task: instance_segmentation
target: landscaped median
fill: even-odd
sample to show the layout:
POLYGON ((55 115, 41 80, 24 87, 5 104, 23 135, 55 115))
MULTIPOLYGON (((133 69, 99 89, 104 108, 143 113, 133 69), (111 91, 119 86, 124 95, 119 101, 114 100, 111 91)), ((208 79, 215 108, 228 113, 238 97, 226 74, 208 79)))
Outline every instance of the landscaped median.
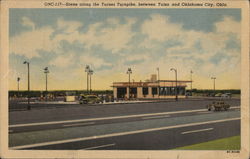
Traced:
POLYGON ((234 136, 232 137, 231 137, 215 140, 207 142, 191 145, 177 148, 174 150, 240 150, 240 136, 234 136))

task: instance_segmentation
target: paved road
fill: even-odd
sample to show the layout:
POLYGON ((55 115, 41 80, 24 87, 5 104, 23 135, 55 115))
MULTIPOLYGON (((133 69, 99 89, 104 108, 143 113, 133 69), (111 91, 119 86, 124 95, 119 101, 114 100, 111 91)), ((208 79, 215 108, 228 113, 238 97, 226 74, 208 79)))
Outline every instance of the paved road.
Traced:
POLYGON ((84 149, 137 150, 163 150, 202 142, 220 138, 238 135, 240 134, 240 113, 239 109, 240 101, 236 100, 227 101, 232 105, 231 111, 217 112, 209 112, 204 109, 205 105, 212 101, 191 101, 151 103, 131 104, 100 106, 87 106, 69 107, 50 109, 40 109, 28 111, 24 111, 10 112, 9 141, 9 145, 14 149, 84 149))

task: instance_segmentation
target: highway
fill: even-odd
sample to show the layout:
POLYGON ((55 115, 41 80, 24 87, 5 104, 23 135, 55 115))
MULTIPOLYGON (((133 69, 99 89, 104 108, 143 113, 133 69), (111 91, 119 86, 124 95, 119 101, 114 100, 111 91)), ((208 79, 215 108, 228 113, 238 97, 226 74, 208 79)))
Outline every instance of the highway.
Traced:
POLYGON ((9 145, 11 149, 16 149, 75 150, 90 150, 94 149, 109 150, 166 150, 174 148, 237 135, 240 135, 240 100, 226 100, 231 106, 230 110, 226 111, 215 112, 206 110, 205 106, 211 102, 211 100, 201 100, 170 102, 138 103, 123 104, 101 105, 76 105, 72 106, 68 105, 64 107, 57 108, 55 107, 43 109, 33 109, 29 111, 15 111, 9 113, 9 145))

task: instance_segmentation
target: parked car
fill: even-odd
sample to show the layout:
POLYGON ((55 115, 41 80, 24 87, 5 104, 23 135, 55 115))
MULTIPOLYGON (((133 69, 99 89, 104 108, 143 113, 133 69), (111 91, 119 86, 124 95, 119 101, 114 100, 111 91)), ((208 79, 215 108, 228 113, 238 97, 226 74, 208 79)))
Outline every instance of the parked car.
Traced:
POLYGON ((90 104, 101 103, 102 101, 102 99, 95 95, 82 95, 82 93, 79 97, 79 103, 81 104, 85 104, 92 103, 90 104))
POLYGON ((219 93, 215 94, 215 97, 221 97, 222 95, 222 93, 219 93))
POLYGON ((232 94, 231 96, 231 93, 224 93, 226 94, 222 94, 221 97, 224 98, 231 98, 232 94))
POLYGON ((215 101, 211 104, 207 105, 207 106, 208 111, 215 110, 213 111, 227 110, 230 108, 230 105, 226 103, 223 101, 215 101))

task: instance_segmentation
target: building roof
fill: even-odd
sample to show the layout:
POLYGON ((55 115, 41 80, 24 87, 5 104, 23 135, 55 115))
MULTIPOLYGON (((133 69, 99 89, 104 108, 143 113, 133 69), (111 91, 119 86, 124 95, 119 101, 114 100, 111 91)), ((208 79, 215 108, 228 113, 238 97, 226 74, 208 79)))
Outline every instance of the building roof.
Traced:
MULTIPOLYGON (((129 82, 131 83, 127 82, 113 82, 113 85, 110 87, 129 87, 127 86, 134 87, 160 87, 158 86, 163 87, 175 87, 176 83, 176 81, 174 80, 158 80, 154 82, 129 82)), ((193 81, 183 80, 178 80, 177 82, 177 86, 186 87, 186 83, 190 83, 193 81)))

